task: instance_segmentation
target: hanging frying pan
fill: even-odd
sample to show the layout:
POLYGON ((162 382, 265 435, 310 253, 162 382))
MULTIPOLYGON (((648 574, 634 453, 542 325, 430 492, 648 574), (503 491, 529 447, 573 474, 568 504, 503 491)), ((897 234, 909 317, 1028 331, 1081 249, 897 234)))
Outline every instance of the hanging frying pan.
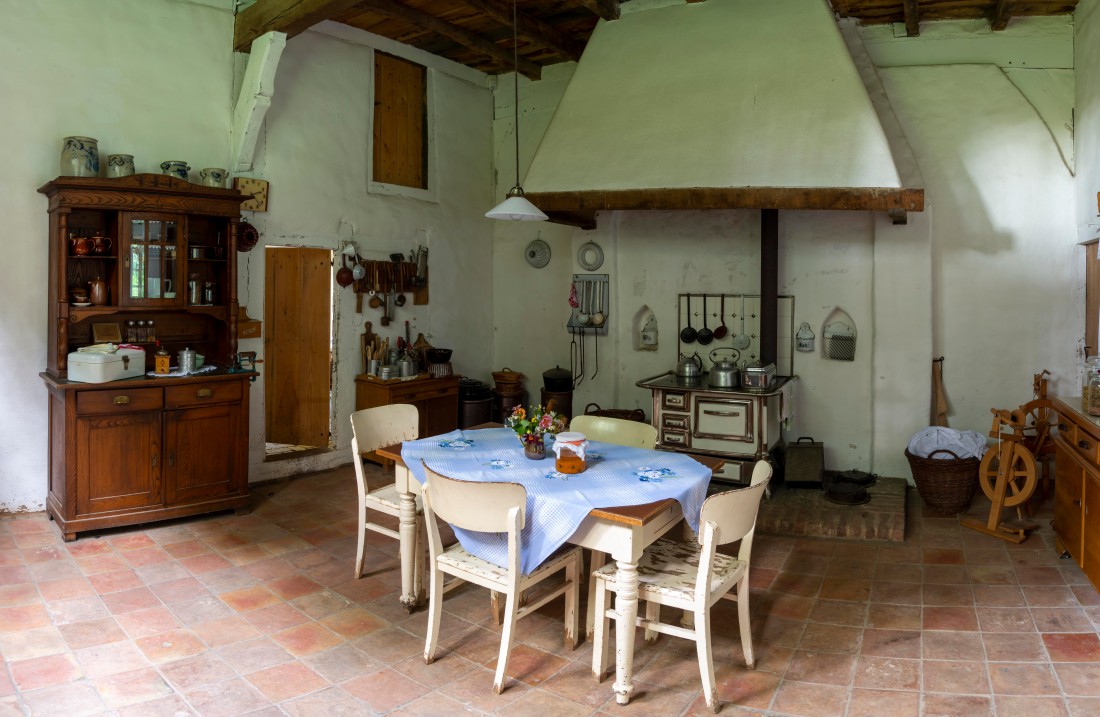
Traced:
POLYGON ((697 337, 697 332, 691 325, 691 314, 690 303, 691 295, 687 293, 687 319, 688 325, 681 330, 680 335, 680 340, 684 343, 694 343, 697 337))
POLYGON ((713 332, 707 327, 707 312, 706 303, 707 295, 703 294, 703 328, 698 333, 697 340, 700 345, 708 345, 713 339, 713 332))
POLYGON ((721 306, 720 311, 721 321, 721 325, 714 330, 713 335, 716 340, 723 340, 728 334, 728 329, 725 324, 724 302, 725 294, 721 294, 721 306))

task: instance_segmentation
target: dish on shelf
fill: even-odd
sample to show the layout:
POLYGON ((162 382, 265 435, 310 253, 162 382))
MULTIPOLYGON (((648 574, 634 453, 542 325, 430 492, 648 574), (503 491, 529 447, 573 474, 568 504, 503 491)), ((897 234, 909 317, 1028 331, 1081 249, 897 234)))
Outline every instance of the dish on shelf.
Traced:
POLYGON ((86 307, 91 306, 91 302, 73 302, 72 301, 71 306, 78 307, 86 307))

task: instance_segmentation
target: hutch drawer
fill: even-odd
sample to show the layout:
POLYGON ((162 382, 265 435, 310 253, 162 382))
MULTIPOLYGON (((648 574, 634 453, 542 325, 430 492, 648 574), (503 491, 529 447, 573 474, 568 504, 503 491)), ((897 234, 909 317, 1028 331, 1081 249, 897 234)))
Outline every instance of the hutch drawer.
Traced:
POLYGON ((110 390, 100 390, 82 391, 77 394, 76 401, 76 412, 80 415, 142 411, 160 409, 163 404, 163 394, 161 388, 129 388, 118 387, 110 390))
POLYGON ((212 382, 210 383, 199 383, 168 387, 165 388, 165 407, 170 408, 179 408, 200 406, 218 403, 241 401, 242 387, 240 382, 212 382))

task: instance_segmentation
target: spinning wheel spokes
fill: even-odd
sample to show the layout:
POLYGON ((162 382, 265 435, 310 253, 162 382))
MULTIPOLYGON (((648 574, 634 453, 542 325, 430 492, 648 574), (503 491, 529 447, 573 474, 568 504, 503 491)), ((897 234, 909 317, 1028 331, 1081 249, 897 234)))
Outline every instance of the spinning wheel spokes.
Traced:
MULTIPOLYGON (((1003 505, 1005 507, 1013 507, 1024 503, 1032 496, 1036 483, 1036 465, 1032 454, 1023 446, 1013 443, 1011 456, 1006 474, 1007 483, 1003 505)), ((1007 449, 1006 445, 999 450, 993 449, 986 452, 979 466, 979 479, 984 495, 995 501, 996 482, 1000 474, 1000 460, 999 453, 1007 449)))

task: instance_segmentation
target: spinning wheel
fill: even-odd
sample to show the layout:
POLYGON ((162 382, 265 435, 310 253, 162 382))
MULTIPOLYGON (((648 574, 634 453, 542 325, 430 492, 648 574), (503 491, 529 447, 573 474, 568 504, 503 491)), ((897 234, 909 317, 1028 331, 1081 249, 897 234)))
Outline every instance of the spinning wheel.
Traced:
POLYGON ((1023 504, 1031 497, 1037 482, 1035 460, 1030 451, 1019 443, 1013 442, 1003 450, 990 450, 986 452, 979 465, 979 477, 980 485, 985 495, 992 500, 995 500, 996 484, 1000 475, 1000 454, 1011 451, 1008 461, 1008 470, 1004 472, 1008 481, 1003 500, 1003 507, 1012 507, 1023 504))

